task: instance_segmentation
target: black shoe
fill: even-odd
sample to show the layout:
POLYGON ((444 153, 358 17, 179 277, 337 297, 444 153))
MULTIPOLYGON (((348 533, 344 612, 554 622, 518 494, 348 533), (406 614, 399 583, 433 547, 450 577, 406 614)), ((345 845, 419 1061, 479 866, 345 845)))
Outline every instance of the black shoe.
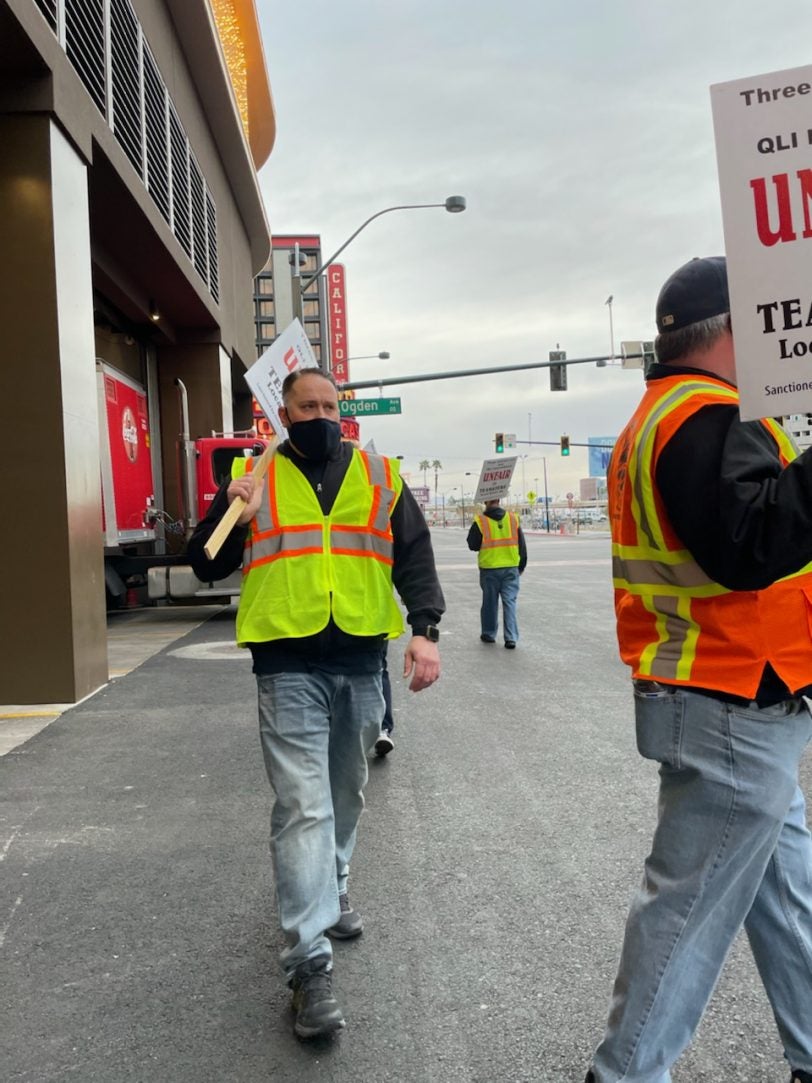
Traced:
POLYGON ((327 935, 335 939, 349 939, 359 936, 363 930, 363 922, 360 914, 353 910, 349 902, 348 896, 346 892, 339 895, 339 900, 341 912, 338 922, 326 930, 327 935))
POLYGON ((496 642, 495 638, 488 636, 484 634, 481 634, 480 638, 483 643, 487 643, 492 644, 496 642))
POLYGON ((290 980, 292 991, 292 1006, 296 1014, 293 1031, 301 1038, 310 1038, 327 1035, 345 1027, 345 1021, 340 1008, 332 992, 332 971, 330 959, 326 956, 319 956, 298 965, 290 980))
POLYGON ((585 1083, 595 1083, 595 1078, 591 1069, 587 1074, 585 1081, 585 1083))
POLYGON ((791 1078, 790 1083, 812 1083, 812 1072, 798 1069, 794 1069, 791 1078))
POLYGON ((506 649, 515 649, 517 645, 515 641, 511 640, 506 640, 504 645, 506 649))
POLYGON ((378 757, 384 757, 392 751, 394 747, 394 743, 390 733, 382 728, 379 736, 374 745, 375 752, 378 757))

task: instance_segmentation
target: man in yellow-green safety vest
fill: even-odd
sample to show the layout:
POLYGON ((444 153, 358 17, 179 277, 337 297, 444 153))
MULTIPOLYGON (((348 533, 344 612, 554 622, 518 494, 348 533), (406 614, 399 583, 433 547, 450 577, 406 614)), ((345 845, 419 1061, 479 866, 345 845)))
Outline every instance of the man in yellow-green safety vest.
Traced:
POLYGON ((496 642, 499 619, 499 600, 502 604, 504 645, 508 649, 515 649, 519 638, 517 615, 517 600, 519 589, 519 578, 526 566, 527 560, 526 544, 517 515, 502 508, 498 499, 485 501, 484 514, 475 516, 467 538, 468 548, 477 552, 482 595, 480 640, 484 643, 491 644, 496 642))
POLYGON ((367 776, 367 753, 379 737, 384 708, 381 679, 383 647, 404 630, 393 586, 404 601, 412 635, 406 647, 403 672, 414 692, 427 688, 439 677, 438 624, 445 607, 427 525, 394 460, 360 451, 341 439, 337 390, 333 379, 318 369, 299 369, 285 378, 280 419, 288 434, 271 463, 265 480, 256 481, 249 469, 224 484, 190 540, 187 554, 197 575, 205 581, 222 578, 242 565, 244 575, 236 628, 238 642, 251 651, 258 688, 260 735, 266 770, 275 798, 271 820, 271 849, 279 917, 286 943, 280 957, 293 996, 296 1034, 304 1039, 328 1034, 346 1025, 332 989, 332 938, 349 939, 362 933, 362 919, 349 903, 347 881, 367 776), (246 507, 214 560, 207 559, 203 547, 235 497, 244 499, 246 507))

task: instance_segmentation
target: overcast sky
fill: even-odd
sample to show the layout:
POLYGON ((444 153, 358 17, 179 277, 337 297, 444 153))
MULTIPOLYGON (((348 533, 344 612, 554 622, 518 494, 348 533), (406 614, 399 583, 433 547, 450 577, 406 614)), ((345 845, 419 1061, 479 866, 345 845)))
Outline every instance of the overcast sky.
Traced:
MULTIPOLYGON (((457 216, 435 208, 395 212, 370 223, 341 256, 346 268, 350 356, 390 351, 390 361, 360 360, 351 365, 351 378, 364 379, 533 362, 559 346, 573 359, 610 352, 609 295, 613 296, 614 341, 654 338, 653 304, 663 279, 690 257, 724 252, 709 85, 812 63, 812 11, 808 0, 682 0, 680 4, 646 0, 516 0, 512 3, 446 0, 316 0, 296 5, 257 0, 277 115, 277 142, 260 178, 272 233, 320 233, 325 259, 370 215, 393 204, 441 202, 452 193, 466 196, 468 209, 457 216)), ((383 390, 402 399, 402 416, 362 422, 362 441, 373 437, 379 451, 404 455, 404 467, 418 483, 420 460, 441 460, 440 491, 473 484, 497 430, 556 443, 552 447, 524 447, 526 488, 535 487, 546 454, 550 495, 563 494, 588 473, 585 449, 562 461, 556 444, 564 432, 575 442, 619 433, 643 390, 641 372, 581 365, 568 368, 569 391, 550 393, 547 370, 411 384, 383 390)))

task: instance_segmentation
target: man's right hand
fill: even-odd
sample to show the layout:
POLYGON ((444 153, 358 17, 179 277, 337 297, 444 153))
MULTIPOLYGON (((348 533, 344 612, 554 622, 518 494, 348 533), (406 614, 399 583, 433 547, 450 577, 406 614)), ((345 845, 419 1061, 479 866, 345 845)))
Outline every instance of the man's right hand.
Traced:
POLYGON ((230 482, 227 491, 229 505, 238 497, 245 501, 246 506, 243 510, 237 521, 239 525, 248 525, 256 514, 261 504, 265 484, 264 477, 258 481, 249 473, 230 482))

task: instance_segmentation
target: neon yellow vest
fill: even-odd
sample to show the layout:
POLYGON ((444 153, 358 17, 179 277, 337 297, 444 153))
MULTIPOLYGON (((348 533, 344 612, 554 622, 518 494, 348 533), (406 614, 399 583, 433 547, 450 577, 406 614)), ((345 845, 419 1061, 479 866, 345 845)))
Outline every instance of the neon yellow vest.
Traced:
POLYGON ((482 544, 478 554, 478 564, 480 568, 488 569, 493 568, 517 567, 520 561, 518 537, 519 523, 518 517, 514 513, 508 512, 498 521, 486 515, 476 515, 475 520, 482 534, 482 544))
POLYGON ((237 618, 238 645, 314 635, 326 627, 331 615, 337 626, 350 635, 398 637, 404 630, 403 618, 392 592, 393 545, 391 515, 402 490, 398 462, 355 450, 330 515, 324 516, 310 482, 286 456, 276 454, 268 471, 266 493, 260 510, 252 522, 243 563, 244 578, 237 618))

